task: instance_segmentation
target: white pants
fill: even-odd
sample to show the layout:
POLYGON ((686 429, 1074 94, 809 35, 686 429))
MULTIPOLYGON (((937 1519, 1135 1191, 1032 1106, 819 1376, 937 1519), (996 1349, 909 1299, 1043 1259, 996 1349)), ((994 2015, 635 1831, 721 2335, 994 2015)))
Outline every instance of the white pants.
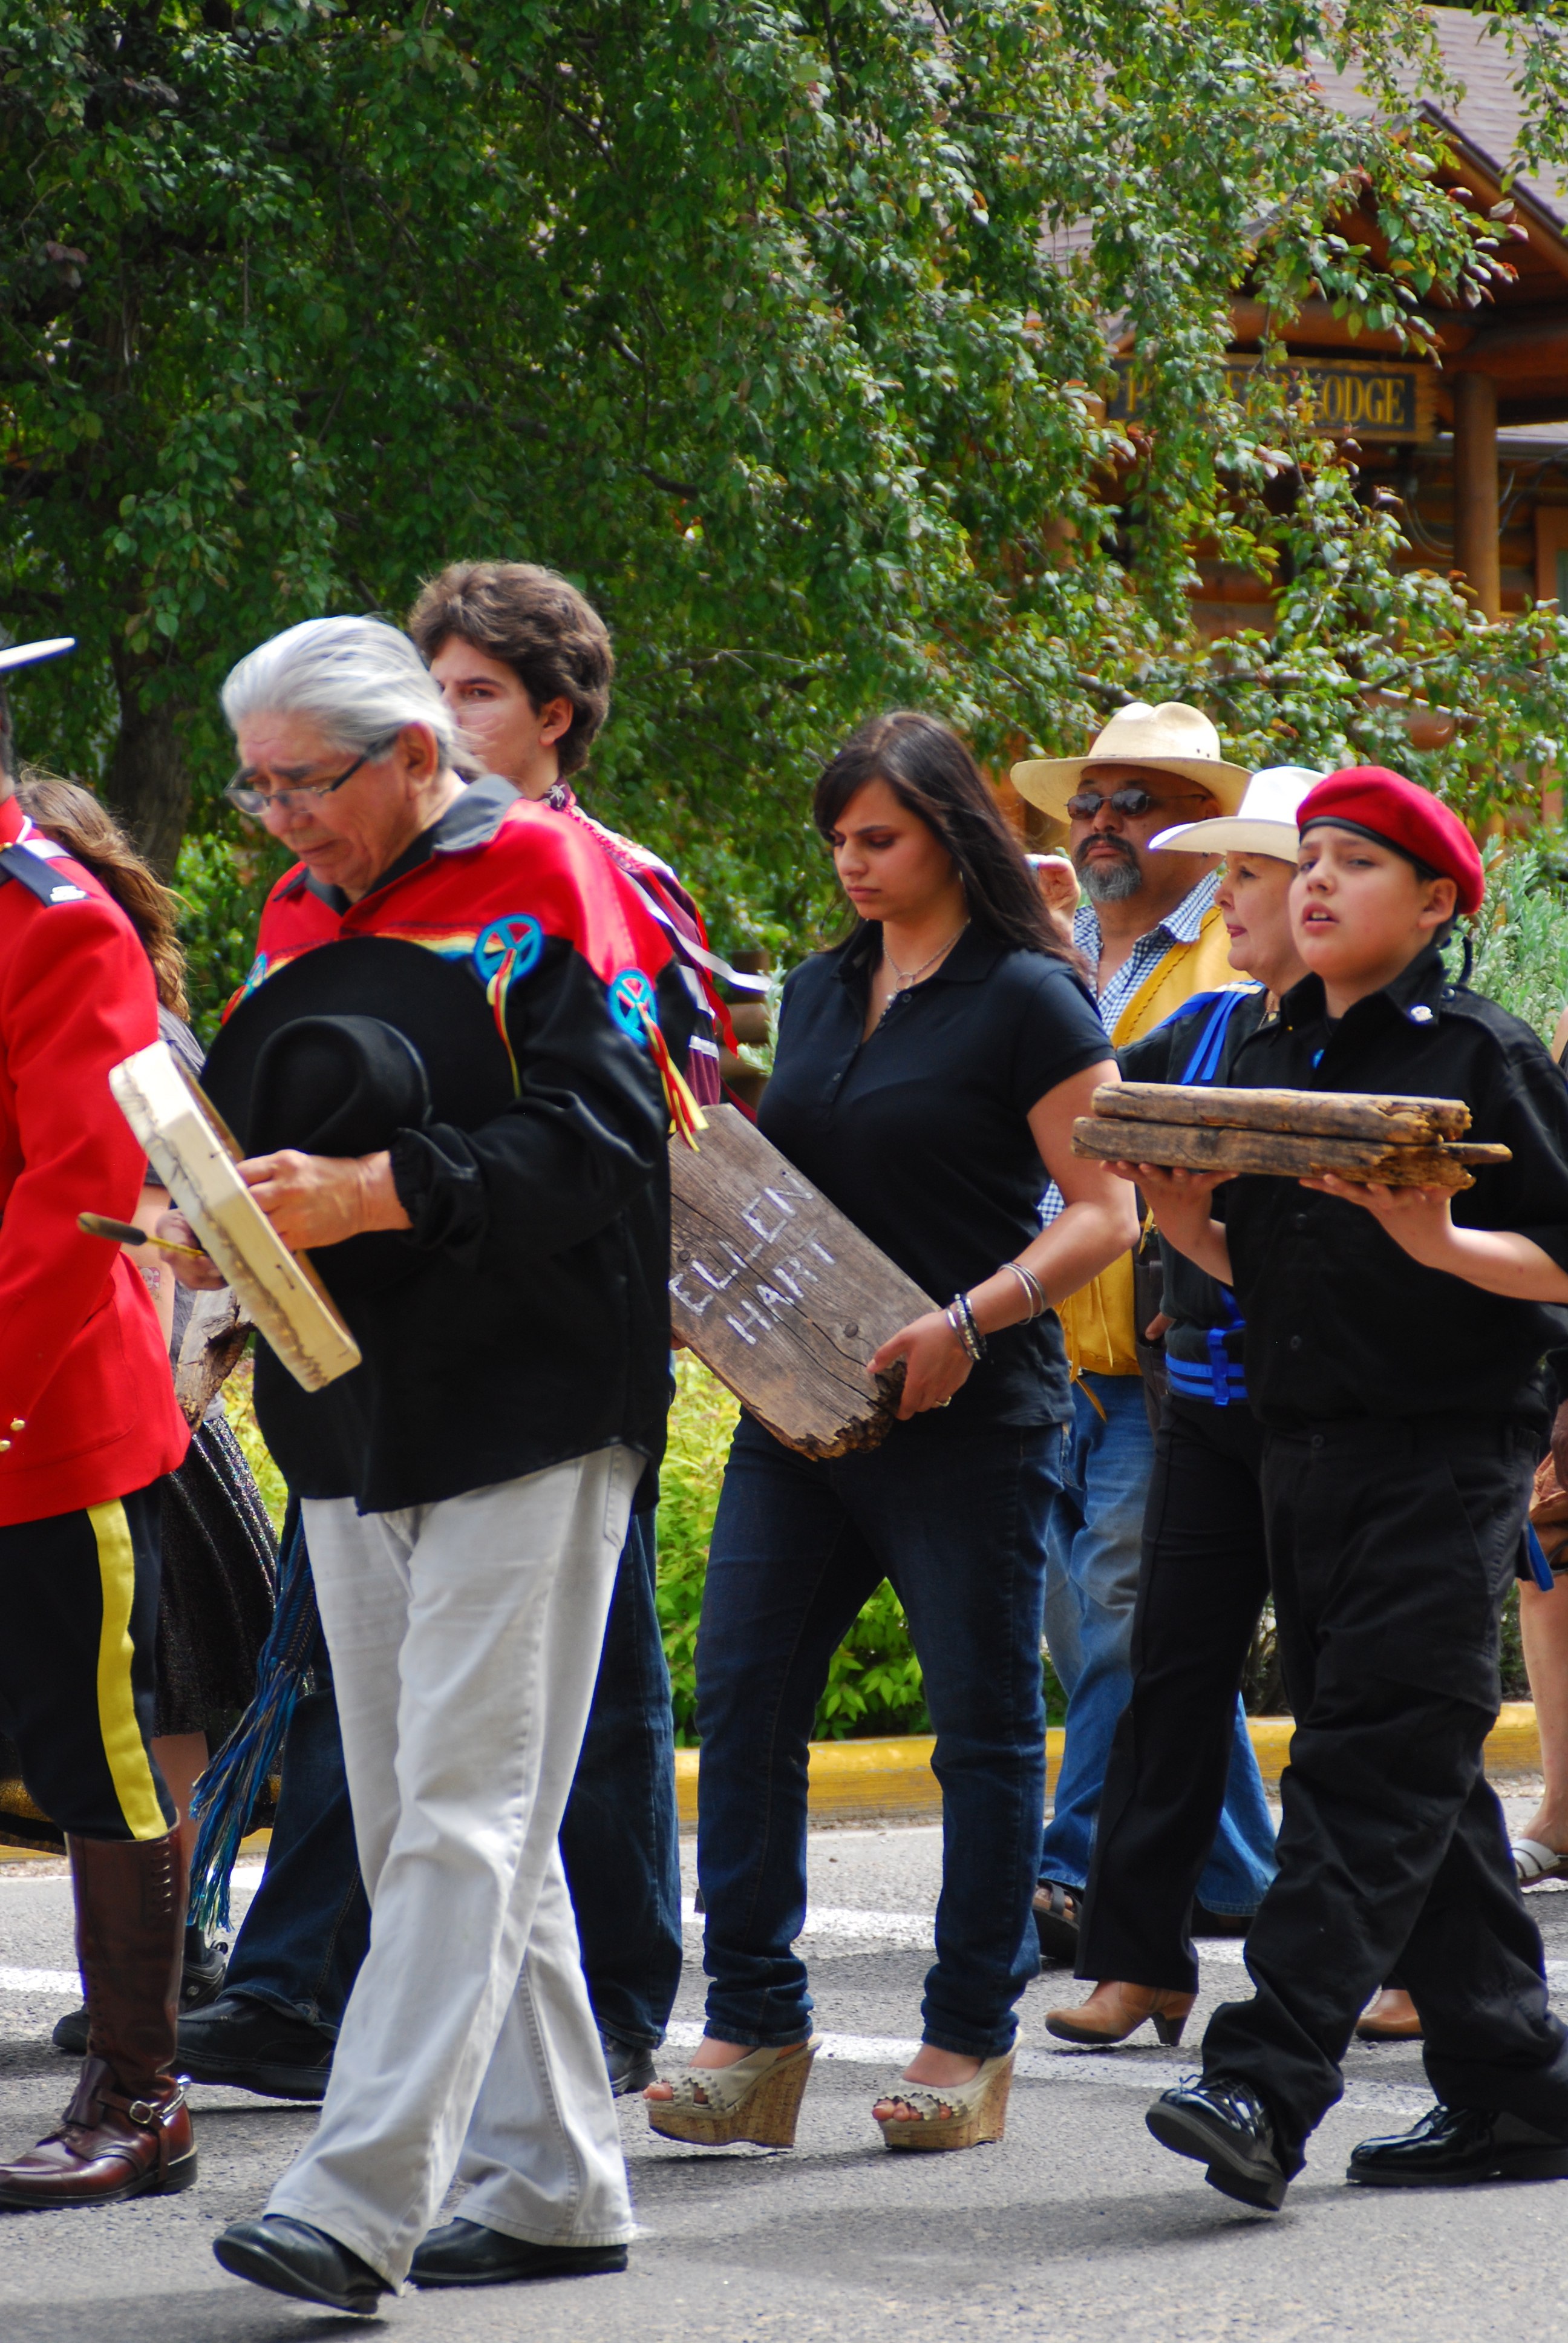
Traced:
POLYGON ((470 2186, 462 2214, 508 2236, 543 2244, 610 2244, 630 2237, 632 2218, 615 2108, 581 1969, 577 1930, 556 1841, 589 1711, 614 1578, 641 1460, 614 1446, 529 1476, 407 1511, 359 1517, 351 1501, 305 1501, 305 1528, 332 1666, 360 1863, 373 1913, 369 1949, 347 2006, 317 2135, 275 2187, 267 2207, 319 2227, 397 2286, 456 2175, 470 2186))

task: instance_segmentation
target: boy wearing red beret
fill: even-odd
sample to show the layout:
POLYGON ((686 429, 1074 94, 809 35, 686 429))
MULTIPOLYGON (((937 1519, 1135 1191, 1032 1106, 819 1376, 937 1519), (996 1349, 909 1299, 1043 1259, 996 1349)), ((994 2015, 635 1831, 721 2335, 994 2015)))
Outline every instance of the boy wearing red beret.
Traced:
POLYGON ((1205 2034, 1203 2074, 1154 2103, 1148 2127, 1163 2145, 1206 2165, 1210 2184, 1245 2203, 1277 2210, 1311 2132, 1342 2092, 1340 2065, 1364 2003, 1395 1967, 1421 2012, 1427 2073, 1441 2103, 1406 2135, 1358 2147, 1348 2177, 1372 2185, 1448 2185, 1490 2177, 1568 2177, 1568 2035, 1549 2011, 1540 1938, 1523 1906, 1498 1804, 1483 1775, 1483 1747, 1500 1704, 1497 1622, 1521 1550, 1533 1469, 1549 1431, 1542 1357, 1568 1333, 1568 1090, 1541 1041, 1515 1018, 1447 980, 1438 944, 1483 901, 1481 860, 1466 830, 1440 801, 1398 775, 1369 767, 1332 774, 1303 800, 1292 924, 1309 973, 1240 1052, 1231 1080, 1240 1086, 1458 1097, 1472 1109, 1471 1136, 1512 1151, 1461 1194, 1249 1176, 1228 1182, 1213 1219, 1215 1177, 1138 1170, 1165 1237, 1234 1290, 1246 1320, 1246 1387, 1264 1428, 1263 1493, 1280 1643, 1296 1726, 1282 1797, 1278 1872, 1247 1940, 1255 1998, 1221 2006, 1205 2034))

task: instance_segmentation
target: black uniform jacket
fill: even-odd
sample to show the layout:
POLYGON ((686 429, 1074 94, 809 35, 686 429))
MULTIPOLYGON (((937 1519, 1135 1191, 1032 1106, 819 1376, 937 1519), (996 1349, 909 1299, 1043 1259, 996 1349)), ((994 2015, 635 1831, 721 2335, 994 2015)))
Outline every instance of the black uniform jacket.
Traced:
MULTIPOLYGON (((1365 1210, 1277 1177, 1241 1176, 1218 1191, 1217 1208, 1227 1226, 1235 1292, 1246 1320, 1245 1373, 1252 1407, 1268 1426, 1358 1417, 1545 1418, 1542 1355, 1568 1340, 1568 1310, 1497 1296, 1412 1260, 1365 1210)), ((1464 1100, 1472 1111, 1471 1138, 1509 1146, 1510 1164, 1480 1170, 1452 1204, 1456 1225, 1521 1232, 1568 1268, 1568 1085, 1536 1035, 1493 1002, 1449 983, 1436 947, 1423 951, 1388 988, 1358 1002, 1337 1024, 1328 1019, 1320 979, 1305 978, 1239 1052, 1231 1080, 1239 1086, 1412 1094, 1464 1100)))

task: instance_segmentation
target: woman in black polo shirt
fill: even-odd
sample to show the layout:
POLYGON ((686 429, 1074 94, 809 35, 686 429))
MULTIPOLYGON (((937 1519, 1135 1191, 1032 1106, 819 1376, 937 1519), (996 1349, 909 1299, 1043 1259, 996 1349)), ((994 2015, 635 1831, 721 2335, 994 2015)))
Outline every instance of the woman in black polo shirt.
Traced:
POLYGON ((872 1367, 905 1363, 900 1420, 876 1451, 820 1463, 802 1459, 743 1414, 733 1442, 710 1551, 697 1660, 701 1757, 699 1865, 706 1905, 707 2036, 686 2075, 648 2093, 656 2129, 702 2145, 745 2137, 788 2145, 809 2062, 811 1997, 795 1945, 806 1909, 807 1743, 835 1648, 884 1576, 900 1594, 924 1674, 944 1804, 944 1879, 920 2054, 875 2114, 890 2146, 957 2147, 1000 2136, 1011 2066, 1015 2004, 1039 1964, 1030 1912, 1044 1790, 1040 1648, 1044 1539, 1070 1405, 1062 1340, 1051 1303, 1088 1282, 1134 1241, 1134 1211, 1112 1177, 1070 1154, 1071 1122, 1116 1068, 1095 1007, 1043 910, 1030 871, 966 749, 935 719, 898 713, 866 726, 831 762, 818 785, 813 809, 859 920, 847 943, 805 960, 785 986, 774 1071, 759 1115, 764 1132, 907 1272, 943 1303, 884 1344, 872 1367), (1068 1210, 1042 1234, 1037 1205, 1048 1175, 1060 1182, 1068 1210))

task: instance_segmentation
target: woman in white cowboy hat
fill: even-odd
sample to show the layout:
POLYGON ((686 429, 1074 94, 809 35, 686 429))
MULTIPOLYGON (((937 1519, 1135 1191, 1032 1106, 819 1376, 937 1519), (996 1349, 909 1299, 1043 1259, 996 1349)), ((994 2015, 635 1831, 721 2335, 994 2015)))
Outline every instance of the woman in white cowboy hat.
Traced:
MULTIPOLYGON (((1050 2011, 1047 2028, 1062 2040, 1106 2046, 1124 2040, 1151 2018, 1163 2042, 1179 2040, 1199 1982, 1190 1928, 1193 1898, 1210 1852, 1237 1825, 1226 1795, 1240 1730, 1239 1682, 1270 1584, 1258 1476, 1261 1432, 1248 1405, 1241 1360, 1242 1325, 1231 1294, 1172 1249, 1162 1246, 1168 1385, 1156 1446, 1132 1635, 1132 1693, 1117 1727, 1105 1779, 1079 1951, 1078 1974, 1098 1980, 1083 2006, 1050 2011)), ((1223 1084, 1241 1045, 1273 1011, 1279 995, 1305 973, 1291 933, 1288 897, 1296 865, 1295 809, 1320 775, 1300 767, 1279 767, 1255 774, 1234 815, 1172 827, 1152 839, 1155 852, 1222 852, 1226 858, 1216 897, 1234 968, 1255 981, 1198 995, 1119 1059, 1128 1080, 1223 1084)))
MULTIPOLYGON (((1041 1850, 1036 1922, 1043 1957, 1070 1963, 1076 1957, 1078 1920, 1111 1736, 1130 1688, 1130 1646, 1146 1491, 1155 1461, 1141 1374, 1131 1252, 1061 1306, 1061 1319, 1074 1375, 1073 1420, 1063 1457, 1068 1486, 1053 1521, 1045 1625, 1052 1659, 1069 1696, 1064 1759, 1041 1850)), ((1083 757, 1028 760, 1012 768, 1013 782, 1027 799, 1069 827, 1068 851, 1086 894, 1073 921, 1073 939, 1092 970, 1101 1017, 1119 1047, 1151 1031, 1189 997, 1231 980, 1227 935, 1214 900, 1217 875, 1212 852, 1155 852, 1153 839, 1174 824, 1235 813, 1249 781, 1246 769, 1223 759, 1216 728, 1200 709, 1177 701, 1153 707, 1136 701, 1115 714, 1083 757)), ((1248 1816, 1202 1884, 1208 1906, 1239 1919, 1254 1909, 1268 1878, 1272 1835, 1256 1823, 1262 1802, 1249 1744, 1237 1745, 1237 1792, 1248 1816)), ((1048 1223, 1060 1205, 1050 1191, 1041 1214, 1048 1223)))

